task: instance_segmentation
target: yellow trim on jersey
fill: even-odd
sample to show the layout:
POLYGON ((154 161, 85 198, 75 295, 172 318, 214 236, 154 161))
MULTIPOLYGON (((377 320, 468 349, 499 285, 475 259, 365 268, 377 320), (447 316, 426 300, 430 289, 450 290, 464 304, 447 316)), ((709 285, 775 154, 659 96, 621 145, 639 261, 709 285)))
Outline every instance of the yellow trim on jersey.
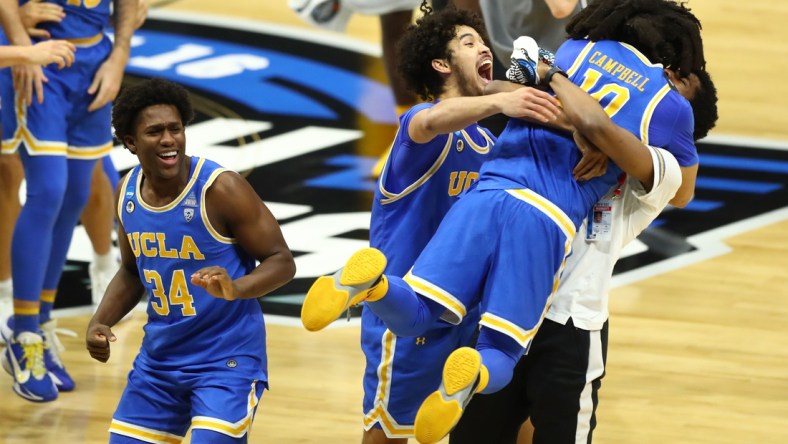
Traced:
POLYGON ((645 56, 636 48, 626 43, 617 42, 625 48, 629 50, 636 56, 640 59, 642 63, 651 67, 656 67, 661 68, 664 66, 660 63, 654 63, 645 56))
POLYGON ((155 444, 180 444, 184 437, 157 430, 151 429, 112 419, 109 432, 125 436, 155 444))
POLYGON ((197 179, 205 160, 204 158, 199 158, 199 160, 190 179, 181 193, 176 199, 164 206, 160 207, 155 207, 145 203, 141 193, 142 170, 138 174, 136 185, 137 202, 144 208, 153 212, 165 212, 175 207, 187 196, 197 179))
POLYGON ((116 208, 118 220, 122 226, 122 218, 124 207, 123 203, 126 197, 125 195, 128 185, 130 179, 134 170, 133 168, 122 178, 122 182, 121 191, 116 204, 116 208))
POLYGON ((572 239, 576 231, 575 225, 567 215, 558 207, 550 201, 529 189, 512 189, 506 191, 511 195, 525 202, 530 204, 552 219, 556 224, 564 233, 567 238, 572 239))
POLYGON ((409 271, 403 279, 407 283, 418 293, 442 305, 459 317, 457 323, 458 325, 467 313, 466 308, 462 302, 451 294, 429 282, 415 276, 409 271))
POLYGON ((69 158, 82 159, 99 159, 109 154, 113 146, 111 140, 106 143, 98 146, 85 147, 67 146, 67 154, 69 158))
POLYGON ((413 438, 415 434, 413 425, 400 425, 383 406, 379 404, 363 418, 363 425, 365 430, 370 430, 375 423, 380 423, 383 430, 387 437, 392 438, 413 438))
POLYGON ((481 154, 485 154, 489 153, 490 149, 494 144, 491 139, 487 134, 487 133, 477 126, 476 129, 482 136, 486 141, 486 145, 483 147, 477 144, 473 141, 468 133, 464 129, 460 132, 465 136, 465 140, 472 149, 477 152, 481 154))
POLYGON ((512 338, 519 343, 523 347, 527 346, 528 342, 533 338, 541 321, 533 328, 529 330, 525 330, 513 323, 505 319, 490 313, 485 313, 481 316, 480 325, 496 330, 512 338))
POLYGON ((653 184, 652 189, 663 182, 666 169, 664 157, 658 148, 654 147, 649 147, 655 154, 657 159, 658 167, 655 175, 655 179, 653 184))
POLYGON ((244 436, 250 430, 254 416, 255 408, 259 401, 256 394, 256 386, 258 381, 254 380, 251 385, 251 390, 248 397, 247 415, 239 421, 232 423, 221 419, 202 416, 196 416, 192 418, 191 427, 193 429, 197 428, 210 430, 237 438, 244 436))
POLYGON ((236 243, 235 238, 227 237, 219 233, 211 224, 208 217, 207 212, 206 192, 220 174, 229 170, 222 168, 218 168, 209 177, 202 189, 200 205, 200 213, 205 227, 211 236, 218 241, 222 243, 231 244, 236 243))
POLYGON ((567 71, 566 71, 568 76, 571 77, 585 60, 587 55, 595 44, 593 41, 589 41, 586 45, 580 52, 573 63, 567 71))
POLYGON ((670 85, 665 84, 660 90, 650 101, 644 113, 641 121, 640 138, 644 144, 648 144, 649 140, 648 136, 650 124, 654 112, 657 106, 668 93, 671 89, 670 85))
POLYGON ((375 406, 364 416, 363 421, 365 430, 369 430, 376 422, 380 422, 381 426, 388 437, 412 437, 414 433, 412 424, 405 426, 398 424, 387 410, 387 406, 391 389, 391 380, 393 369, 393 363, 394 351, 396 347, 397 337, 391 331, 387 329, 381 339, 382 347, 381 363, 378 367, 377 372, 379 383, 376 392, 375 406))
POLYGON ((94 45, 102 41, 104 35, 103 31, 93 36, 84 38, 64 39, 73 44, 79 48, 86 48, 94 45))
POLYGON ((387 329, 384 334, 382 341, 383 345, 382 350, 381 362, 377 369, 377 373, 379 381, 377 393, 377 401, 385 405, 388 399, 390 388, 390 381, 392 374, 394 349, 396 345, 396 337, 391 331, 387 329))
POLYGON ((381 194, 386 197, 379 202, 383 205, 394 202, 408 195, 426 182, 438 170, 445 160, 451 148, 453 139, 453 133, 449 133, 446 144, 438 158, 433 164, 428 171, 415 182, 407 187, 401 193, 391 193, 384 189, 384 181, 389 171, 384 171, 384 173, 379 180, 379 187, 381 194))

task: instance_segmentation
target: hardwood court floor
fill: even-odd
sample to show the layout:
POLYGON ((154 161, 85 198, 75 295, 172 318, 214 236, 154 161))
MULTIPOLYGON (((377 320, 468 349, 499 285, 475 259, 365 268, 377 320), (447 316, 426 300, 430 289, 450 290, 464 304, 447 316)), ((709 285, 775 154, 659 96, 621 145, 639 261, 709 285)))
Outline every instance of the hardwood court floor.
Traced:
MULTIPOLYGON (((611 299, 611 322, 608 373, 603 382, 595 442, 604 444, 633 443, 788 443, 788 281, 785 256, 788 251, 788 215, 783 211, 768 225, 744 231, 724 240, 730 252, 614 290, 611 299)), ((331 329, 314 335, 299 328, 270 325, 268 336, 271 390, 264 395, 251 436, 251 443, 359 443, 362 359, 358 347, 358 327, 331 329)), ((788 88, 781 75, 788 71, 788 3, 775 0, 693 0, 689 2, 703 22, 709 67, 719 88, 721 117, 716 133, 728 135, 788 139, 788 88)), ((142 313, 114 329, 120 341, 114 345, 110 364, 99 364, 89 358, 82 342, 88 315, 61 319, 61 326, 75 330, 81 338, 63 338, 68 351, 63 356, 79 387, 50 404, 38 405, 21 400, 10 391, 11 378, 0 374, 0 443, 106 443, 107 428, 141 338, 142 313)), ((171 10, 200 12, 276 22, 306 28, 286 7, 286 2, 182 0, 165 7, 171 10)), ((349 35, 372 42, 380 38, 375 18, 357 18, 350 22, 349 35)))

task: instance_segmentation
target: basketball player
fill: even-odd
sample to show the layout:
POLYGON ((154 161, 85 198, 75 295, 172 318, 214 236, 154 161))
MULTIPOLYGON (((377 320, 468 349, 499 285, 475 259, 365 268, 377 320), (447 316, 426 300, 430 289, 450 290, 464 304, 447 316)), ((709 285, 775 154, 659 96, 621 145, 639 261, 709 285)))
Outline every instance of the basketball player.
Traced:
MULTIPOLYGON (((517 365, 511 382, 499 392, 473 397, 458 425, 451 433, 451 444, 469 444, 483 442, 494 444, 514 444, 521 425, 529 416, 535 426, 534 443, 561 443, 590 442, 596 423, 595 413, 607 355, 608 295, 614 266, 624 247, 652 222, 667 205, 681 186, 681 169, 677 160, 669 151, 651 147, 654 181, 650 189, 634 177, 627 177, 614 186, 593 208, 594 221, 584 220, 575 239, 558 289, 528 352, 517 365)), ((699 71, 690 75, 687 82, 676 82, 675 87, 693 106, 695 125, 694 140, 702 139, 714 125, 717 119, 716 90, 707 71, 699 71)), ((581 101, 561 95, 559 90, 559 99, 574 106, 581 101)), ((578 144, 589 144, 586 138, 579 137, 578 144)), ((629 143, 642 143, 632 136, 629 143)))
POLYGON ((86 337, 87 349, 93 358, 105 363, 110 355, 110 343, 117 341, 110 328, 138 303, 144 291, 150 295, 144 339, 110 427, 110 443, 180 442, 191 425, 193 443, 244 443, 259 400, 267 383, 265 330, 262 311, 256 299, 290 281, 295 273, 295 263, 275 219, 246 180, 211 161, 186 155, 185 125, 193 119, 193 110, 185 88, 156 78, 125 89, 113 107, 112 121, 116 136, 141 163, 126 175, 116 193, 122 263, 88 327, 86 337))
MULTIPOLYGON (((413 91, 421 95, 426 102, 415 106, 400 116, 400 127, 374 197, 369 244, 385 252, 390 259, 385 272, 402 277, 437 228, 443 216, 464 189, 477 180, 479 167, 493 146, 494 137, 475 121, 501 111, 512 116, 526 116, 542 121, 552 121, 558 112, 558 102, 548 94, 531 88, 507 94, 482 96, 485 87, 491 79, 492 55, 484 40, 484 29, 480 18, 466 11, 449 10, 428 14, 407 30, 400 44, 400 74, 413 91)), ((468 344, 478 321, 471 316, 460 328, 428 331, 418 338, 400 338, 393 334, 374 313, 365 308, 362 314, 361 344, 366 358, 364 382, 364 443, 401 443, 413 436, 413 423, 417 409, 423 400, 440 382, 440 366, 449 353, 460 346, 468 344)), ((318 320, 303 317, 305 326, 312 330, 322 328, 318 320)))
MULTIPOLYGON (((571 122, 615 162, 602 177, 581 183, 575 182, 571 166, 577 162, 576 144, 564 134, 513 119, 499 139, 497 148, 481 169, 479 184, 453 206, 405 279, 382 276, 386 257, 375 249, 362 250, 350 258, 343 273, 350 275, 368 271, 353 282, 339 282, 345 287, 312 286, 316 297, 306 299, 304 310, 338 317, 345 305, 367 299, 369 307, 397 334, 416 337, 441 319, 457 325, 477 304, 482 311, 480 336, 475 349, 464 347, 453 352, 445 363, 441 385, 421 406, 415 422, 415 437, 422 442, 436 442, 452 430, 473 392, 494 393, 509 383, 515 363, 529 347, 549 305, 578 226, 595 202, 615 183, 621 169, 640 179, 636 156, 651 156, 647 150, 636 152, 618 149, 618 137, 610 139, 597 126, 611 124, 607 118, 593 119, 591 114, 578 116, 571 122)), ((690 103, 673 89, 657 60, 684 76, 704 66, 698 20, 683 6, 666 0, 612 2, 649 18, 640 24, 649 40, 640 41, 641 33, 627 36, 635 45, 609 41, 586 41, 563 45, 556 56, 556 67, 535 66, 539 53, 536 47, 523 52, 521 71, 531 80, 552 88, 571 83, 554 77, 567 75, 601 102, 615 123, 649 143, 690 158, 697 155, 692 139, 693 125, 690 103)), ((595 9, 584 9, 574 19, 585 24, 590 16, 599 23, 595 9)), ((612 21, 629 18, 614 15, 612 21)), ((601 0, 597 5, 614 1, 601 0)))
MULTIPOLYGON (((55 335, 55 324, 49 317, 74 228, 87 199, 95 161, 111 150, 110 109, 109 102, 117 93, 130 49, 130 41, 136 17, 137 0, 117 0, 114 46, 103 30, 109 24, 110 0, 74 2, 58 0, 66 15, 62 20, 41 25, 55 39, 69 40, 78 48, 73 66, 61 70, 55 66, 14 67, 15 93, 10 73, 4 73, 0 85, 0 96, 7 105, 3 109, 3 152, 12 153, 18 150, 27 177, 27 200, 18 218, 12 241, 12 265, 14 301, 13 338, 5 336, 8 346, 2 355, 6 365, 14 374, 14 391, 23 398, 38 402, 55 400, 59 391, 74 390, 74 383, 59 358, 59 344, 55 335)), ((12 26, 5 29, 11 44, 30 45, 31 40, 22 26, 12 26)))
MULTIPOLYGON (((12 293, 10 275, 10 256, 2 253, 10 250, 10 237, 18 210, 18 188, 14 188, 15 176, 21 176, 21 171, 8 171, 5 167, 4 159, 0 154, 0 263, 0 309, 0 322, 6 319, 13 314, 12 293), (6 205, 7 201, 16 201, 17 205, 6 205)), ((0 68, 22 64, 30 64, 41 65, 56 64, 59 68, 68 67, 73 63, 75 46, 71 43, 61 40, 50 40, 40 42, 31 47, 11 46, 0 46, 0 68)), ((17 3, 12 0, 1 0, 0 5, 2 10, 0 14, 0 21, 6 26, 14 26, 11 21, 18 17, 19 11, 17 3)), ((2 137, 2 131, 0 127, 0 140, 2 137)))

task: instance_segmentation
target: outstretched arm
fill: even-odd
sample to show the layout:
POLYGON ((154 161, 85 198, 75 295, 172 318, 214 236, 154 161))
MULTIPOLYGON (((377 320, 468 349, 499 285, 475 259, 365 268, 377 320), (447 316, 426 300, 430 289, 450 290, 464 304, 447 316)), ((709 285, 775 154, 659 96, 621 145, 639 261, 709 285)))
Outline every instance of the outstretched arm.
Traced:
POLYGON ((425 143, 439 135, 462 129, 475 122, 498 113, 502 113, 510 117, 529 118, 539 122, 549 122, 555 119, 559 112, 559 102, 549 94, 533 88, 523 88, 508 92, 482 96, 449 98, 441 101, 434 106, 419 112, 414 115, 408 128, 408 134, 415 143, 425 143))
POLYGON ((277 221, 246 180, 235 172, 226 172, 219 175, 207 192, 206 199, 208 217, 212 226, 223 236, 235 238, 241 248, 261 263, 252 272, 232 281, 222 267, 208 267, 197 272, 190 278, 193 284, 203 287, 214 296, 230 300, 256 298, 264 295, 280 287, 290 281, 295 274, 295 265, 293 257, 283 237, 277 221))

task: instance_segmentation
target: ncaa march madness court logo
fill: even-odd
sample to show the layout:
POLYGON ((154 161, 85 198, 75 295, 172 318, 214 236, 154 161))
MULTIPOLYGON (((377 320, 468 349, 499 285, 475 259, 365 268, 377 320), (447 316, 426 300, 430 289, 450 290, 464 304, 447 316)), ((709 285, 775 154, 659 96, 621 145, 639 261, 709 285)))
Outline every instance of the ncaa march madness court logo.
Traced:
MULTIPOLYGON (((149 77, 162 77, 181 83, 191 91, 198 117, 187 130, 187 153, 211 158, 229 168, 243 173, 278 219, 287 242, 297 258, 297 274, 294 281, 261 301, 267 313, 298 315, 303 295, 317 276, 335 272, 354 251, 367 245, 372 192, 375 182, 368 174, 378 155, 388 147, 397 129, 393 103, 376 46, 360 44, 333 34, 189 14, 154 11, 143 29, 136 33, 127 70, 129 82, 149 77)), ((695 199, 685 210, 665 212, 626 252, 616 269, 618 284, 726 251, 720 238, 767 222, 788 218, 788 151, 721 142, 700 144, 701 166, 695 199)), ((118 147, 112 157, 120 170, 127 170, 137 162, 134 157, 118 147)))

